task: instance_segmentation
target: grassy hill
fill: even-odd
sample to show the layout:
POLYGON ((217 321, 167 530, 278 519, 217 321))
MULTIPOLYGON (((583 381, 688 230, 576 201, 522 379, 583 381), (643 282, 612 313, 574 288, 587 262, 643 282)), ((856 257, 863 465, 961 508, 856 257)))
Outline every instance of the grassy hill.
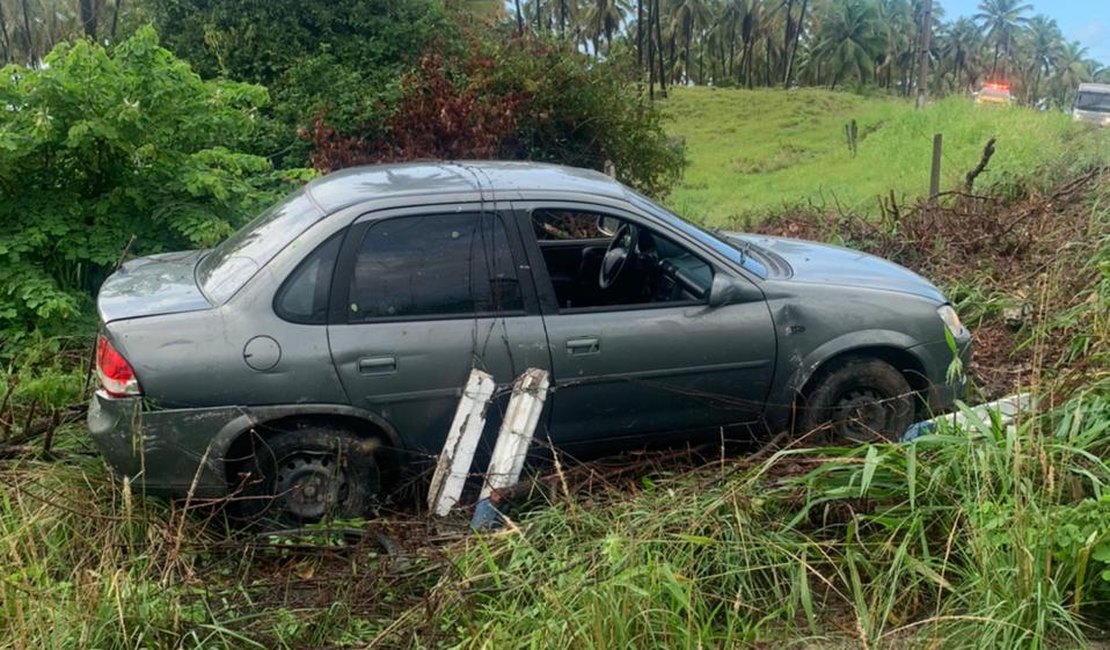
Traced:
POLYGON ((813 204, 828 209, 875 210, 878 196, 894 191, 900 202, 927 193, 933 133, 943 133, 942 190, 960 188, 964 175, 979 161, 984 144, 991 136, 997 136, 996 154, 976 183, 984 187, 1030 176, 1035 170, 1070 168, 1098 156, 1110 160, 1110 129, 1097 131, 1073 123, 1067 114, 1034 111, 1016 107, 977 106, 964 98, 951 98, 934 103, 919 112, 901 100, 811 89, 785 91, 700 88, 675 88, 663 105, 672 118, 669 132, 686 140, 690 163, 683 182, 667 199, 670 206, 688 218, 719 225, 780 210, 785 206, 813 204), (844 126, 854 119, 858 129, 858 153, 853 157, 847 146, 844 126))

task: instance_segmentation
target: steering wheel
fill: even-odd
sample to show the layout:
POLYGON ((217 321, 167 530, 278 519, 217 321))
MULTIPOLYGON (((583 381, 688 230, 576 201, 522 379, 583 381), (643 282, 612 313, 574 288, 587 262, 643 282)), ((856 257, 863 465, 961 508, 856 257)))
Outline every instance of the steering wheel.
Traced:
POLYGON ((635 254, 635 244, 637 237, 636 229, 630 223, 624 223, 617 230, 610 241, 600 266, 598 282, 600 289, 605 290, 614 284, 627 264, 629 258, 635 254))

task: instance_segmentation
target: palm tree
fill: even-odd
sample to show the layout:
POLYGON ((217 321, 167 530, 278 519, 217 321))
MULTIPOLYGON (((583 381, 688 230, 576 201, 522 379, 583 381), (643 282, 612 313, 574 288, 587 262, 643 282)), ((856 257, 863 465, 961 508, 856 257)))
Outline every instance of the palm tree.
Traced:
POLYGON ((683 45, 682 77, 685 82, 690 80, 690 58, 694 43, 695 30, 699 32, 709 24, 712 13, 707 0, 683 0, 673 14, 671 26, 672 33, 681 37, 681 41, 683 45))
POLYGON ((883 49, 883 39, 878 30, 878 17, 875 6, 865 0, 845 0, 831 8, 822 38, 817 48, 821 58, 829 64, 831 73, 830 88, 834 88, 845 72, 852 72, 861 84, 874 69, 874 63, 883 49))
POLYGON ((947 71, 937 70, 942 77, 949 72, 954 76, 950 87, 957 92, 966 92, 974 85, 979 76, 980 53, 982 49, 982 37, 979 29, 970 18, 962 17, 945 27, 939 38, 939 49, 947 71))
POLYGON ((899 75, 899 82, 902 87, 900 92, 907 93, 909 86, 908 72, 912 66, 914 24, 912 8, 908 0, 880 0, 877 4, 878 20, 879 28, 884 41, 884 49, 882 59, 876 71, 882 86, 889 89, 894 85, 895 72, 901 70, 904 74, 899 75))
POLYGON ((1013 47, 1015 33, 1029 20, 1021 14, 1033 9, 1031 4, 1018 4, 1021 0, 982 0, 979 4, 980 12, 974 15, 974 19, 980 23, 988 39, 994 41, 994 56, 991 69, 991 76, 996 77, 1000 53, 1003 57, 1002 77, 1007 78, 1007 61, 1011 55, 1013 47))
POLYGON ((1058 57, 1055 63, 1056 73, 1053 80, 1055 98, 1059 105, 1066 106, 1071 104, 1080 83, 1092 81, 1098 65, 1086 57, 1088 50, 1076 41, 1069 41, 1064 43, 1058 52, 1058 57))
POLYGON ((1029 21, 1025 35, 1030 58, 1030 69, 1026 76, 1032 76, 1032 81, 1029 87, 1028 102, 1034 106, 1039 100, 1039 92, 1042 76, 1049 74, 1052 68, 1058 52, 1063 43, 1063 38, 1056 21, 1051 19, 1044 15, 1038 14, 1029 21))
POLYGON ((613 36, 620 28, 628 8, 626 0, 591 0, 585 12, 583 29, 585 33, 594 42, 595 56, 601 57, 599 46, 602 36, 605 40, 607 51, 611 47, 613 36))

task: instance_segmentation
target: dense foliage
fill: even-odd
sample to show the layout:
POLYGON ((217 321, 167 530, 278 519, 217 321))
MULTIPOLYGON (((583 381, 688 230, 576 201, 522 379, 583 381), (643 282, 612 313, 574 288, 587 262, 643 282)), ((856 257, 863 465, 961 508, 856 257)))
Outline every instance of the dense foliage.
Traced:
POLYGON ((226 235, 266 198, 274 180, 267 160, 236 150, 253 133, 256 111, 268 101, 265 88, 224 81, 202 81, 188 65, 160 46, 153 31, 147 28, 111 51, 83 40, 57 47, 40 69, 6 66, 0 76, 0 126, 0 273, 0 337, 37 324, 55 324, 74 315, 129 246, 134 254, 209 245, 226 235))
POLYGON ((285 125, 308 124, 310 116, 323 111, 342 128, 371 121, 388 101, 402 73, 415 63, 434 38, 439 45, 451 42, 453 29, 435 0, 330 0, 326 1, 276 0, 245 2, 238 0, 149 0, 156 24, 168 48, 191 63, 205 77, 219 76, 266 85, 274 96, 274 112, 285 125))
POLYGON ((353 164, 426 158, 494 158, 544 161, 604 170, 611 164, 620 180, 653 194, 663 194, 679 180, 685 162, 681 145, 669 141, 663 130, 661 114, 614 74, 611 65, 601 62, 590 65, 584 56, 564 46, 510 38, 502 43, 473 43, 466 56, 451 60, 435 54, 424 57, 417 69, 403 79, 401 100, 385 126, 345 132, 322 119, 315 122, 313 164, 324 172, 353 164))
POLYGON ((1032 6, 1019 0, 980 0, 976 14, 944 21, 944 0, 634 0, 524 0, 514 4, 520 29, 542 34, 557 34, 604 57, 632 50, 640 68, 639 77, 663 85, 693 83, 700 84, 784 87, 792 84, 878 88, 908 96, 917 84, 922 51, 928 49, 930 93, 964 93, 976 90, 986 80, 1010 81, 1016 97, 1029 104, 1069 105, 1079 82, 1110 78, 1108 62, 1092 59, 1081 44, 1066 38, 1055 21, 1044 15, 1031 15, 1032 6), (931 24, 931 38, 925 42, 925 24, 931 24))

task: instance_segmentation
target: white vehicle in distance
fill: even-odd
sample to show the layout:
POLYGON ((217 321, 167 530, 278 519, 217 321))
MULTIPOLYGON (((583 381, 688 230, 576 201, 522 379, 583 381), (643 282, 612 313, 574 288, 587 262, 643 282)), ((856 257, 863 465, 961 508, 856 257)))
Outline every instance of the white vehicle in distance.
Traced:
POLYGON ((1110 126, 1110 84, 1082 83, 1078 86, 1078 91, 1072 113, 1074 121, 1089 123, 1101 126, 1110 126))

